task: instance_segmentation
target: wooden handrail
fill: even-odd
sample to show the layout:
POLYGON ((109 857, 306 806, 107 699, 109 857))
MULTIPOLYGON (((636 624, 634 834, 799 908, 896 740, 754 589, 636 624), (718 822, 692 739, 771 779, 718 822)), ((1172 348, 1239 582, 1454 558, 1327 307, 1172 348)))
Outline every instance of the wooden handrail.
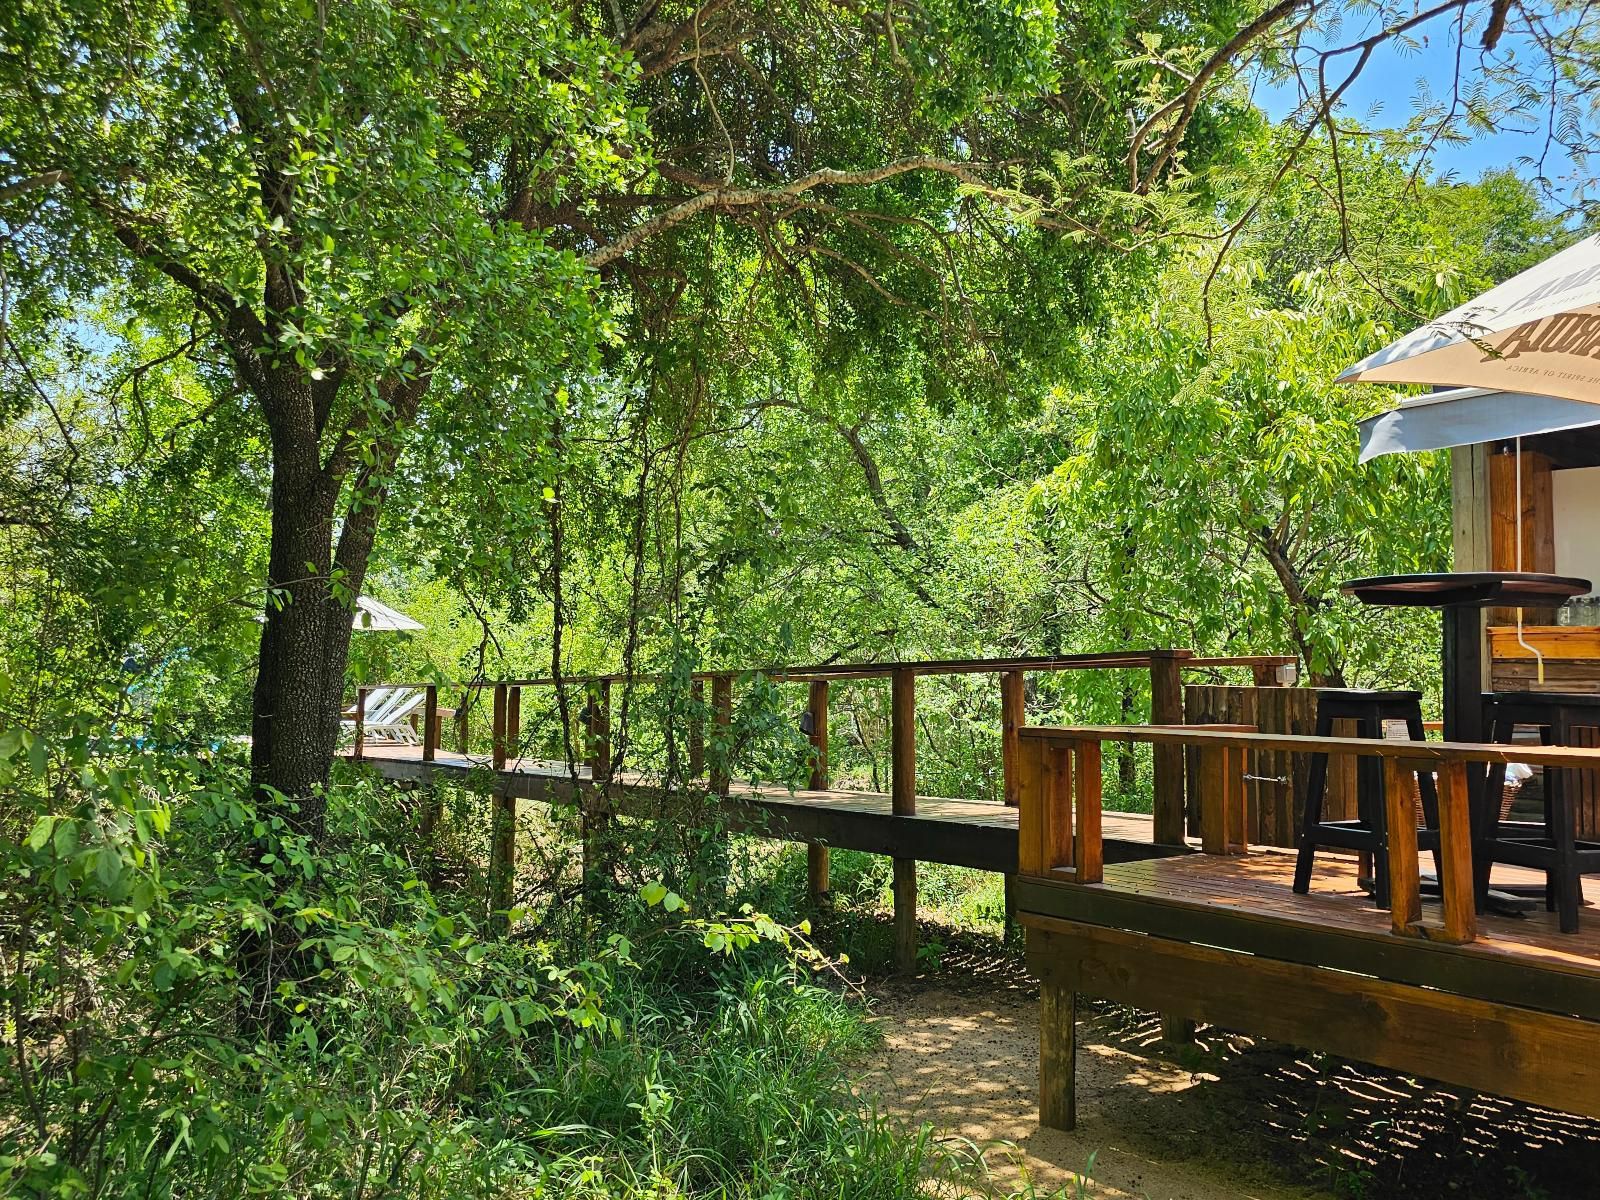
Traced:
POLYGON ((1054 741, 1069 744, 1083 741, 1167 744, 1201 747, 1225 747, 1293 753, 1350 754, 1428 763, 1459 762, 1521 764, 1577 769, 1600 769, 1600 748, 1488 743, 1442 742, 1215 731, 1197 727, 1159 726, 1029 726, 1020 731, 1021 740, 1054 741))
POLYGON ((1088 821, 1098 821, 1099 753, 1104 741, 1197 748, 1206 782, 1202 848, 1207 854, 1244 854, 1245 803, 1242 789, 1246 751, 1364 756, 1383 760, 1392 933, 1458 944, 1475 940, 1476 928, 1468 765, 1516 763, 1567 769, 1600 769, 1600 748, 1268 734, 1242 728, 1151 726, 1025 727, 1018 734, 1022 810, 1019 816, 1019 856, 1022 873, 1072 883, 1100 882, 1094 853, 1069 834, 1075 819, 1080 831, 1088 821), (1421 774, 1433 774, 1438 795, 1441 914, 1436 920, 1422 918, 1414 789, 1421 774), (1067 802, 1061 778, 1077 780, 1087 774, 1090 783, 1074 788, 1076 804, 1067 802))
MULTIPOLYGON (((821 664, 798 666, 761 666, 730 671, 710 670, 693 672, 688 678, 693 681, 715 680, 724 676, 759 675, 786 682, 891 678, 898 672, 908 671, 915 675, 1039 672, 1108 669, 1148 669, 1157 659, 1173 659, 1180 670, 1232 667, 1274 667, 1299 663, 1294 656, 1275 655, 1202 657, 1187 649, 1153 649, 1047 656, 1030 656, 975 659, 920 660, 901 662, 879 661, 861 664, 821 664)), ((662 683, 676 677, 657 673, 636 674, 612 673, 564 675, 559 681, 550 677, 490 679, 453 682, 421 681, 387 681, 366 683, 361 686, 415 687, 436 686, 468 688, 491 687, 500 683, 516 687, 588 686, 600 683, 662 683)))

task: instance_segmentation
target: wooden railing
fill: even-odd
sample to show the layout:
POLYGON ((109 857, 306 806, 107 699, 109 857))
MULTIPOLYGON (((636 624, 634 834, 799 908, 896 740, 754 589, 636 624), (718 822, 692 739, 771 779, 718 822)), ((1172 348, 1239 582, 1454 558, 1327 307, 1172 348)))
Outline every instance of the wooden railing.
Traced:
MULTIPOLYGON (((760 675, 774 681, 809 683, 810 737, 818 752, 810 786, 827 787, 827 718, 830 682, 886 678, 891 681, 890 792, 897 815, 916 814, 916 679, 922 675, 999 674, 1005 803, 1016 806, 1016 783, 1012 768, 1017 732, 1025 723, 1024 690, 1026 674, 1084 670, 1135 669, 1150 672, 1152 722, 1182 723, 1182 671, 1228 667, 1250 668, 1257 685, 1293 682, 1282 673, 1298 663, 1293 656, 1199 656, 1186 649, 1143 649, 1076 655, 812 665, 696 672, 690 678, 699 711, 704 710, 705 683, 711 683, 710 719, 724 741, 732 718, 734 680, 760 675)), ((432 761, 443 744, 440 690, 461 695, 453 715, 458 750, 468 752, 470 714, 485 691, 491 695, 490 766, 503 770, 520 739, 522 690, 532 688, 573 687, 584 691, 584 762, 596 782, 609 778, 611 764, 610 714, 612 684, 667 683, 668 676, 607 674, 442 684, 434 682, 364 684, 356 690, 354 757, 362 758, 366 748, 364 720, 368 694, 380 687, 421 687, 425 693, 421 726, 423 760, 432 761)), ((1183 841, 1183 765, 1181 748, 1155 752, 1156 841, 1174 845, 1183 841)), ((705 730, 702 720, 691 719, 687 733, 690 778, 702 778, 706 769, 705 730)), ((726 793, 729 783, 724 755, 719 757, 709 782, 713 791, 726 793)))
MULTIPOLYGON (((915 817, 917 809, 916 742, 916 682, 920 676, 992 673, 999 675, 1002 734, 1003 801, 1010 807, 1019 804, 1018 736, 1025 724, 1026 674, 1082 670, 1146 670, 1150 675, 1152 721, 1176 724, 1183 722, 1182 671, 1228 667, 1249 668, 1258 686, 1293 683, 1293 656, 1198 656, 1186 649, 1151 649, 1075 655, 802 666, 694 673, 689 680, 695 702, 687 730, 689 779, 706 779, 710 791, 726 796, 730 788, 729 757, 735 679, 763 676, 775 682, 808 683, 807 733, 813 748, 810 788, 828 789, 828 719, 831 682, 888 678, 891 685, 890 810, 895 817, 915 817), (717 753, 708 756, 704 713, 709 716, 717 753), (710 705, 705 704, 706 682, 710 683, 710 705)), ((470 712, 485 691, 491 694, 490 767, 505 771, 512 748, 521 745, 521 693, 528 688, 574 687, 583 691, 584 759, 593 785, 612 779, 611 696, 613 684, 669 683, 671 676, 613 674, 462 683, 367 684, 357 689, 353 756, 360 760, 366 752, 364 718, 368 695, 379 686, 424 688, 421 758, 434 762, 442 742, 441 688, 458 691, 462 698, 455 711, 455 732, 462 755, 470 750, 470 712)), ((1181 746, 1158 746, 1153 755, 1153 841, 1170 846, 1183 846, 1185 829, 1184 755, 1181 746)), ((509 788, 496 790, 491 870, 495 907, 508 908, 514 864, 515 801, 509 788)), ((903 970, 913 969, 916 955, 916 860, 893 857, 896 961, 903 970)), ((808 893, 814 907, 826 907, 829 891, 829 847, 808 844, 808 893)), ((1007 876, 1007 915, 1012 911, 1011 877, 1007 876)), ((1098 824, 1088 842, 1099 853, 1098 824)))
POLYGON ((1473 864, 1473 826, 1469 806, 1468 769, 1473 764, 1509 764, 1576 769, 1600 769, 1600 749, 1588 748, 1261 734, 1239 726, 1138 726, 1026 727, 1019 733, 1019 875, 1079 886, 1104 882, 1100 827, 1102 743, 1138 743, 1196 749, 1207 780, 1201 851, 1213 855, 1246 854, 1243 780, 1249 751, 1380 757, 1384 765, 1392 933, 1460 944, 1476 939, 1473 864), (1435 775, 1439 807, 1441 917, 1435 921, 1422 916, 1413 785, 1418 772, 1435 775))

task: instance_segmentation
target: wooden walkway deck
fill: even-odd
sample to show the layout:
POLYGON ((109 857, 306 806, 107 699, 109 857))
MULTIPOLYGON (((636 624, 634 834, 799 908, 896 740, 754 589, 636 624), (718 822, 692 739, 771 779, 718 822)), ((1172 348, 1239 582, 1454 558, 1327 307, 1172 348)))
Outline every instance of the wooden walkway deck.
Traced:
MULTIPOLYGON (((733 781, 717 813, 731 828, 797 842, 1014 874, 1018 865, 1018 810, 999 803, 918 795, 914 815, 894 815, 890 794, 840 789, 815 790, 733 781)), ((564 764, 532 759, 514 759, 495 772, 487 756, 469 756, 439 748, 432 762, 423 761, 420 746, 366 746, 362 761, 386 779, 422 783, 438 775, 463 780, 475 772, 493 773, 495 792, 520 801, 573 801, 572 773, 564 764)), ((608 789, 596 788, 589 768, 579 767, 576 774, 588 808, 633 817, 662 819, 661 792, 652 778, 633 772, 616 772, 608 789)), ((1189 847, 1158 846, 1153 843, 1153 817, 1148 814, 1106 812, 1104 823, 1107 862, 1124 862, 1185 853, 1189 847)))

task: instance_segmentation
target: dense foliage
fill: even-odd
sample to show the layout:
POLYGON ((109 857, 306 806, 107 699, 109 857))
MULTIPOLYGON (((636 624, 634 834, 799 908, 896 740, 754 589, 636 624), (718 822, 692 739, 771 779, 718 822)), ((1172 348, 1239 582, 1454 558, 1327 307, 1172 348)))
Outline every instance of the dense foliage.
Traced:
MULTIPOLYGON (((1316 679, 1433 685, 1435 633, 1423 616, 1378 618, 1337 598, 1341 576, 1448 562, 1447 470, 1438 454, 1358 467, 1354 426, 1387 398, 1328 383, 1345 362, 1559 245, 1582 219, 1510 171, 1465 184, 1428 171, 1429 148, 1548 103, 1553 134, 1582 163, 1596 55, 1573 4, 1494 6, 1558 68, 1548 83, 1484 51, 1483 86, 1384 135, 1351 126, 1325 91, 1274 124, 1250 91, 1334 55, 1342 11, 1200 0, 1140 4, 751 2, 276 2, 17 0, 0 21, 0 1190, 40 1196, 909 1196, 967 1186, 930 1134, 881 1119, 850 1081, 872 1038, 855 999, 787 908, 783 864, 731 855, 711 798, 684 784, 683 718, 706 713, 688 681, 696 668, 1169 646, 1298 654, 1316 679), (342 709, 358 683, 604 672, 652 677, 612 696, 614 755, 660 774, 698 818, 654 830, 523 811, 513 908, 492 912, 484 865, 492 833, 481 788, 403 793, 333 765, 342 709), (416 636, 352 632, 351 603, 365 589, 423 622, 416 636)), ((919 778, 924 791, 985 798, 998 794, 998 699, 986 678, 928 682, 919 697, 919 778)), ((793 783, 811 770, 793 685, 747 676, 712 763, 793 783)), ((887 780, 888 689, 872 680, 834 688, 833 777, 878 788, 887 780)), ((1145 712, 1139 674, 1105 672, 1035 681, 1030 713, 1113 720, 1145 712)), ((578 689, 527 690, 523 748, 556 760, 582 758, 578 689)), ((1359 4, 1385 40, 1411 36, 1410 8, 1359 4)), ((842 896, 882 892, 881 862, 834 881, 842 896)), ((1114 800, 1149 803, 1130 757, 1114 800)), ((1464 0, 1436 10, 1476 37, 1464 0)))

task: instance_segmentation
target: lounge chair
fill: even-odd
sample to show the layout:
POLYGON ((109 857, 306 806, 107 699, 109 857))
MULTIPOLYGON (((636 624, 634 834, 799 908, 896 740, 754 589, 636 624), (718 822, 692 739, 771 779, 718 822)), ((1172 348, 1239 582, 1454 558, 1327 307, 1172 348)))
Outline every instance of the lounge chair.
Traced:
MULTIPOLYGON (((421 735, 409 724, 409 718, 425 701, 425 691, 417 688, 378 688, 368 693, 364 716, 361 722, 364 743, 389 742, 406 745, 421 745, 421 735)), ((357 723, 353 707, 341 722, 342 729, 353 739, 357 723)))

